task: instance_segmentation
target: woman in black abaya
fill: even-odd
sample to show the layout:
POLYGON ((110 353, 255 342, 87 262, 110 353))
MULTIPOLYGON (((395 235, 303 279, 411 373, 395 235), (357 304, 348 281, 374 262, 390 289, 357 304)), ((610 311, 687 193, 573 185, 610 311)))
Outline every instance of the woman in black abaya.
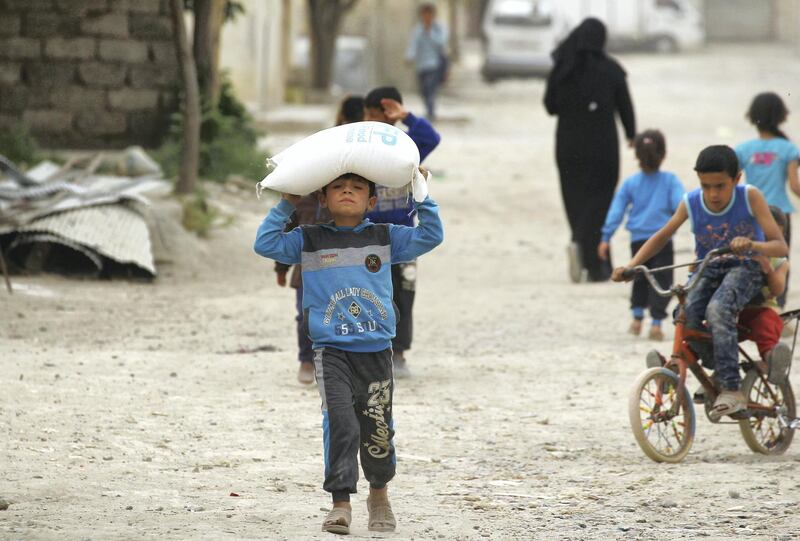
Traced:
POLYGON ((589 281, 603 281, 609 279, 612 268, 610 254, 606 260, 599 260, 596 249, 601 239, 601 230, 619 177, 619 147, 614 112, 619 115, 629 143, 636 134, 634 112, 626 81, 626 74, 620 65, 605 53, 606 29, 599 19, 587 18, 553 51, 554 66, 548 78, 544 103, 549 114, 558 116, 556 139, 556 158, 560 176, 562 196, 572 235, 570 249, 570 274, 573 281, 578 282, 585 267, 589 281))

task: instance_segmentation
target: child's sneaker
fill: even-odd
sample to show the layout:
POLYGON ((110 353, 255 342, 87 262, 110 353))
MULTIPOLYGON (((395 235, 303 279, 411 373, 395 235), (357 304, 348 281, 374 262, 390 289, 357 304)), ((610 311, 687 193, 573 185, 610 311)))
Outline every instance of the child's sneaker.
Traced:
POLYGON ((650 350, 647 354, 646 359, 646 364, 647 368, 660 368, 664 366, 666 362, 662 355, 658 351, 654 350, 650 350))
POLYGON ((661 327, 656 326, 652 326, 649 332, 649 340, 656 341, 663 341, 664 337, 664 334, 661 327))
POLYGON ((312 362, 299 362, 300 365, 297 376, 298 381, 303 384, 310 384, 314 383, 315 374, 314 373, 314 366, 312 362))
POLYGON ((713 407, 709 413, 709 417, 714 421, 719 420, 722 416, 731 415, 746 409, 747 407, 747 399, 741 391, 723 390, 720 393, 714 403, 713 407))
POLYGON ((770 383, 777 385, 786 384, 791 366, 792 358, 792 352, 788 345, 779 342, 767 355, 768 367, 768 379, 770 383))
POLYGON ((635 336, 640 336, 642 329, 642 320, 634 319, 631 324, 629 328, 628 333, 635 336))

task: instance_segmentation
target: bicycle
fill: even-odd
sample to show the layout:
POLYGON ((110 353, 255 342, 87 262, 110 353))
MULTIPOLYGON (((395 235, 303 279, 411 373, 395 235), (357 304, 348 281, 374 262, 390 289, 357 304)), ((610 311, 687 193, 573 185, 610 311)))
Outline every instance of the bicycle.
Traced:
MULTIPOLYGON (((720 419, 715 419, 709 414, 719 392, 718 388, 701 365, 698 356, 688 342, 710 342, 711 334, 686 327, 685 303, 689 292, 694 288, 712 259, 730 253, 730 249, 726 247, 710 251, 704 259, 690 263, 650 269, 642 265, 626 270, 622 276, 628 280, 641 272, 659 296, 677 296, 678 302, 675 318, 675 334, 671 355, 668 360, 655 350, 648 355, 648 369, 637 378, 629 400, 629 417, 633 433, 637 443, 647 456, 657 462, 678 463, 687 455, 694 441, 696 418, 693 400, 686 386, 686 378, 689 371, 698 379, 704 391, 704 404, 707 417, 714 423, 731 423, 720 419), (695 265, 696 270, 686 284, 675 284, 663 290, 653 276, 655 272, 695 265)), ((796 402, 788 376, 779 385, 769 382, 767 363, 759 359, 753 359, 740 345, 739 350, 742 356, 740 367, 744 372, 741 389, 748 401, 747 409, 731 415, 750 449, 757 453, 775 455, 784 453, 790 445, 796 428, 800 427, 800 420, 796 416, 796 402)), ((794 310, 780 315, 785 324, 795 319, 794 337, 791 350, 793 355, 800 324, 800 310, 794 310)))

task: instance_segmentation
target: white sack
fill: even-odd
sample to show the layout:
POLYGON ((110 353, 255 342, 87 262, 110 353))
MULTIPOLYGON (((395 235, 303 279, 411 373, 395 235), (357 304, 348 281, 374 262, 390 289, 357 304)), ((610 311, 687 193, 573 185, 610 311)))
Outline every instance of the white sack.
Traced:
POLYGON ((268 160, 268 166, 275 167, 260 183, 260 187, 296 195, 306 195, 321 188, 345 173, 354 173, 383 186, 394 188, 406 186, 414 180, 419 163, 419 152, 415 143, 405 132, 385 123, 366 121, 338 126, 320 131, 300 141, 268 160))

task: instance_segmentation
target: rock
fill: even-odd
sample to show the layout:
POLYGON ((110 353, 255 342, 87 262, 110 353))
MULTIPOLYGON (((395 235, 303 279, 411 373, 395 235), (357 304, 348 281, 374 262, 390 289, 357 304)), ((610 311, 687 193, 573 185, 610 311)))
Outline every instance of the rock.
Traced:
POLYGON ((0 499, 0 511, 3 511, 8 509, 10 505, 11 504, 7 501, 1 498, 0 499))
POLYGON ((738 499, 740 498, 740 494, 737 490, 733 489, 732 489, 728 491, 728 493, 729 497, 733 499, 738 499))
POLYGON ((126 149, 123 156, 118 165, 118 169, 121 174, 127 176, 156 175, 162 175, 161 167, 148 155, 142 147, 138 146, 133 146, 126 149))
POLYGON ((679 507, 677 503, 671 500, 665 500, 661 503, 661 507, 668 508, 674 508, 679 507))

